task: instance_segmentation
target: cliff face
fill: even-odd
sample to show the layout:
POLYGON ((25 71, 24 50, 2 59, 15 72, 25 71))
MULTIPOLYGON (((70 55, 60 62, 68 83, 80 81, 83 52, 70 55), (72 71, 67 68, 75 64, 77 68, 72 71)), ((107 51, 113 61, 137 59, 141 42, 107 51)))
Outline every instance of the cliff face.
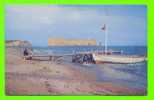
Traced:
POLYGON ((54 39, 50 38, 52 39, 48 39, 48 46, 85 46, 92 45, 90 46, 96 45, 96 40, 89 39, 85 40, 79 39, 54 39))
POLYGON ((26 41, 16 40, 7 40, 6 43, 6 47, 31 47, 32 46, 30 42, 26 41))

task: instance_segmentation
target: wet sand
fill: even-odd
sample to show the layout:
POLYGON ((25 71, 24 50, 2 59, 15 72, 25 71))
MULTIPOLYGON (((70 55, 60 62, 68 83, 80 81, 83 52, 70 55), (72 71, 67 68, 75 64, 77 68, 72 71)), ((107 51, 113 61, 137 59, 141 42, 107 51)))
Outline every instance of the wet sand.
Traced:
POLYGON ((96 73, 93 72, 88 70, 82 70, 80 69, 82 65, 69 62, 65 62, 64 60, 58 61, 60 62, 42 61, 34 61, 24 60, 21 55, 19 50, 11 48, 7 48, 6 51, 6 94, 9 95, 145 95, 146 93, 145 89, 136 88, 132 88, 128 87, 114 85, 114 83, 108 82, 103 82, 97 81, 97 77, 96 73))

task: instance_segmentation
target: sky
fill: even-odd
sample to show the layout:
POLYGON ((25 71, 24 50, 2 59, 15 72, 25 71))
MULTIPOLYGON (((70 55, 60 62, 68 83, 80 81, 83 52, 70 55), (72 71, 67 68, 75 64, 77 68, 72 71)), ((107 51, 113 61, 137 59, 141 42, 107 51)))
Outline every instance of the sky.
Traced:
POLYGON ((105 31, 107 32, 108 38, 108 42, 107 40, 108 45, 145 45, 147 44, 147 9, 145 5, 10 5, 6 7, 5 24, 6 40, 26 40, 31 42, 35 46, 47 46, 48 38, 54 38, 77 39, 94 39, 98 42, 102 42, 102 46, 104 43, 105 31), (106 24, 106 30, 104 31, 100 29, 106 24))

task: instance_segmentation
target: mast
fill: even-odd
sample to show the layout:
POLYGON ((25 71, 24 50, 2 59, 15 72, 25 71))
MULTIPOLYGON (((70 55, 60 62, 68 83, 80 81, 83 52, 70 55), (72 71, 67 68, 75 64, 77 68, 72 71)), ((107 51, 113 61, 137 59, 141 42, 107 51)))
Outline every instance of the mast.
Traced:
MULTIPOLYGON (((106 18, 106 22, 104 26, 105 38, 105 54, 107 54, 108 50, 107 52, 108 48, 107 42, 108 40, 108 26, 106 26, 107 22, 107 18, 106 18)), ((105 9, 106 17, 109 17, 108 16, 108 9, 107 8, 105 9)))
POLYGON ((107 44, 108 38, 107 40, 108 37, 107 30, 106 26, 104 31, 105 33, 105 54, 107 54, 107 48, 108 50, 107 44))
MULTIPOLYGON (((104 53, 107 54, 108 46, 107 47, 108 35, 108 31, 106 26, 107 22, 105 22, 104 26, 101 28, 103 31, 105 35, 104 44, 104 48, 105 46, 104 50, 105 48, 104 53)), ((106 11, 106 18, 108 15, 107 9, 106 8, 105 13, 106 11)))
POLYGON ((105 35, 104 44, 105 50, 104 51, 106 55, 107 53, 107 48, 108 50, 107 46, 107 43, 108 39, 106 38, 108 38, 107 34, 108 36, 106 25, 105 23, 103 27, 102 28, 102 29, 105 35))

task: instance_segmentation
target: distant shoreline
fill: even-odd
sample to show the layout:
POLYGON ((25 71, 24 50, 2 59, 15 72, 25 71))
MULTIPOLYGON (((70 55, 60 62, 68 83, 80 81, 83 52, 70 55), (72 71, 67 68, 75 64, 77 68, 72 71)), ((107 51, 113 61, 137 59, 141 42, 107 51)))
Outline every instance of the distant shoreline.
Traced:
POLYGON ((97 45, 97 43, 95 39, 69 39, 59 38, 55 39, 53 38, 49 38, 48 41, 48 46, 83 46, 81 45, 86 46, 97 45))
MULTIPOLYGON (((77 45, 64 45, 66 44, 58 45, 46 45, 42 46, 44 45, 37 46, 39 45, 35 45, 30 42, 26 40, 5 40, 5 46, 8 47, 76 47, 74 46, 79 47, 85 47, 83 46, 87 47, 91 47, 89 46, 94 47, 104 47, 103 43, 102 45, 99 45, 95 44, 93 45, 81 45, 83 44, 77 45)), ((147 47, 147 45, 108 45, 108 47, 147 47)))

